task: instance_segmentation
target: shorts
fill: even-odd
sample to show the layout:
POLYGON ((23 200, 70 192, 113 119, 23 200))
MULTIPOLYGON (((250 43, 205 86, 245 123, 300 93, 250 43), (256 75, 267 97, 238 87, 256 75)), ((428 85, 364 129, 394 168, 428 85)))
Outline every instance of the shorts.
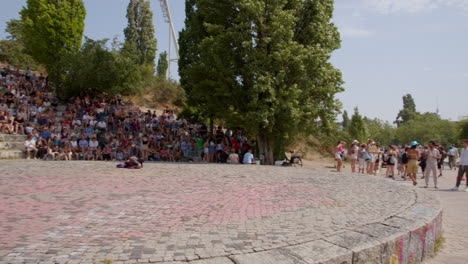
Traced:
POLYGON ((409 160, 408 164, 407 173, 410 174, 417 174, 418 170, 418 161, 416 159, 412 159, 410 160, 409 160))
POLYGON ((351 157, 352 160, 357 160, 358 158, 357 154, 352 154, 351 157))
POLYGON ((365 159, 361 158, 359 160, 359 169, 365 169, 366 167, 366 163, 365 159))
POLYGON ((336 154, 335 152, 335 160, 336 160, 340 159, 341 161, 342 157, 341 155, 338 151, 336 154))

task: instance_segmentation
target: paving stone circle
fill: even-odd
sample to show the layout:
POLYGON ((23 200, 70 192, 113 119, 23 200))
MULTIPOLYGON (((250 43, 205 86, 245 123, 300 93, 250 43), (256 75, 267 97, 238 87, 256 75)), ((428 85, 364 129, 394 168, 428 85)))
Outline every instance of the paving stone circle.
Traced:
POLYGON ((371 224, 385 221, 393 216, 404 212, 416 202, 417 195, 411 188, 378 177, 327 172, 317 170, 262 166, 193 164, 146 163, 142 170, 117 169, 114 162, 88 162, 80 161, 60 162, 26 161, 0 161, 0 263, 107 263, 154 263, 172 261, 189 261, 260 252, 306 243, 371 224))

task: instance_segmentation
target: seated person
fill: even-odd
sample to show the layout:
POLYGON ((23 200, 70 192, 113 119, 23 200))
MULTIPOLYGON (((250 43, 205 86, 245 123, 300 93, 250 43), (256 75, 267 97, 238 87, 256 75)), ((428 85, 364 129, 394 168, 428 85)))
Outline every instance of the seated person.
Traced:
POLYGON ((38 149, 36 147, 36 140, 31 136, 33 135, 29 135, 27 138, 27 139, 24 144, 26 153, 26 159, 30 159, 30 152, 33 151, 34 153, 34 159, 36 159, 38 153, 38 149))

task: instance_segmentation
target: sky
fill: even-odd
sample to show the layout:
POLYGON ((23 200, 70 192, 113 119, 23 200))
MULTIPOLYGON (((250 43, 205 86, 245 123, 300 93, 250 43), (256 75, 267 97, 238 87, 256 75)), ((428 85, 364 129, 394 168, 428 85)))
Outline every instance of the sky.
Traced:
MULTIPOLYGON (((341 33, 342 47, 333 53, 331 62, 342 71, 345 91, 337 96, 343 104, 343 108, 351 114, 356 106, 360 113, 370 118, 377 118, 393 122, 402 106, 402 96, 409 93, 415 98, 417 110, 421 112, 434 112, 439 108, 441 117, 452 120, 458 120, 468 114, 468 0, 335 0, 335 9, 333 21, 341 33)), ((117 37, 123 41, 123 31, 127 23, 125 15, 129 0, 84 0, 87 13, 85 24, 85 36, 94 39, 112 38, 117 37)), ((154 15, 154 22, 159 52, 168 51, 169 41, 168 24, 164 22, 158 0, 150 0, 154 15)), ((0 39, 5 38, 5 22, 12 18, 19 18, 18 13, 27 0, 0 0, 0 39)), ((184 26, 184 0, 169 0, 174 26, 178 33, 184 26)), ((171 63, 172 78, 177 79, 177 64, 171 63)))

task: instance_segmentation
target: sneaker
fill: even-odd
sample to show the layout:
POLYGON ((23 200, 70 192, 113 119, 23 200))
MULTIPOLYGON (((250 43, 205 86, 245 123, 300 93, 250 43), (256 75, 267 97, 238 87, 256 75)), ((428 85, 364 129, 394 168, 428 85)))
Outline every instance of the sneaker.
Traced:
POLYGON ((428 188, 428 185, 426 185, 422 188, 428 188))
POLYGON ((455 187, 450 190, 452 191, 458 191, 460 189, 457 187, 455 187))
POLYGON ((31 158, 29 157, 25 158, 28 160, 31 158))
POLYGON ((467 187, 463 190, 466 192, 468 192, 468 187, 467 187))

